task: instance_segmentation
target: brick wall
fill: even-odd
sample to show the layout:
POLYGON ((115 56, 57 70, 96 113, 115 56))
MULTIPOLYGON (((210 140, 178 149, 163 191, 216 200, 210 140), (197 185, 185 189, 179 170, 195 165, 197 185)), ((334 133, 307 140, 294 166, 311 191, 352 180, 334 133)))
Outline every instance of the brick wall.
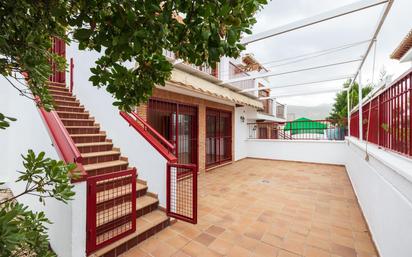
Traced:
MULTIPOLYGON (((163 90, 156 88, 153 92, 153 97, 167 101, 179 102, 183 104, 187 104, 194 105, 198 107, 198 124, 199 130, 198 137, 198 157, 199 171, 204 172, 206 167, 205 163, 206 151, 205 147, 206 129, 206 108, 212 108, 224 110, 232 112, 232 160, 234 155, 234 117, 234 107, 227 105, 206 100, 194 97, 163 90)), ((147 121, 147 105, 142 103, 137 109, 138 114, 147 121)))

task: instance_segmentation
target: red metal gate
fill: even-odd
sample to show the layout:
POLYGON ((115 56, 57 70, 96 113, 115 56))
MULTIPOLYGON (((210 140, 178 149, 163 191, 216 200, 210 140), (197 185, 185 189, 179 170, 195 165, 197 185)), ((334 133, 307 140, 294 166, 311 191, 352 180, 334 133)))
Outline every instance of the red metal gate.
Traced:
POLYGON ((88 255, 96 250, 105 246, 129 234, 135 232, 136 228, 136 168, 133 169, 89 177, 87 179, 87 188, 88 192, 87 197, 87 236, 86 251, 88 255))
POLYGON ((197 169, 196 165, 190 164, 176 164, 168 163, 167 170, 167 215, 181 220, 195 224, 197 223, 197 169))
MULTIPOLYGON (((54 37, 50 40, 52 40, 52 47, 51 52, 65 58, 66 56, 66 46, 65 42, 61 39, 54 37)), ((65 76, 66 74, 64 70, 63 71, 59 71, 57 66, 56 63, 52 62, 51 64, 52 68, 52 74, 49 80, 53 82, 61 83, 65 83, 65 76)))

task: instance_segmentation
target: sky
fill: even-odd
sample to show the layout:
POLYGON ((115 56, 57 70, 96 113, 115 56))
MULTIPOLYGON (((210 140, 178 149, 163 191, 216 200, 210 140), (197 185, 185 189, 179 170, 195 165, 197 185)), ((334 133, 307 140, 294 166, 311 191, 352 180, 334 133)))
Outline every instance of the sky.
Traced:
MULTIPOLYGON (((248 45, 246 52, 251 53, 271 71, 279 72, 290 71, 309 67, 360 59, 365 52, 368 45, 365 41, 371 38, 378 22, 380 14, 383 9, 383 4, 372 8, 291 32, 257 42, 248 45), (302 60, 292 58, 315 52, 323 51, 339 47, 339 51, 324 53, 318 53, 315 58, 302 60)), ((412 27, 412 21, 410 11, 412 7, 412 0, 395 0, 390 12, 377 39, 376 56, 372 50, 368 56, 362 70, 362 83, 366 84, 379 81, 381 71, 386 70, 386 75, 392 75, 394 79, 409 68, 410 64, 400 64, 395 60, 391 60, 389 56, 409 31, 412 27)), ((324 0, 296 0, 292 1, 272 0, 256 16, 257 22, 252 29, 253 33, 257 33, 296 21, 358 1, 359 0, 342 0, 338 1, 324 0)), ((352 63, 311 71, 301 72, 282 76, 270 77, 271 86, 282 86, 322 80, 354 74, 359 66, 359 62, 352 63)), ((314 92, 324 90, 333 90, 342 87, 344 80, 275 89, 271 93, 275 95, 283 95, 298 94, 302 92, 314 92)), ((319 94, 294 97, 279 98, 278 102, 294 105, 313 106, 328 103, 333 103, 336 93, 323 93, 319 94)))

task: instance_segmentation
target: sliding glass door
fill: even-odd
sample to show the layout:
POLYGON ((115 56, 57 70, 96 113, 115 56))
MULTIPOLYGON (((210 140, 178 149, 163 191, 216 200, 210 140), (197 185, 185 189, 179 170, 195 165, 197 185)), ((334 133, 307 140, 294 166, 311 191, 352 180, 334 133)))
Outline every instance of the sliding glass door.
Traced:
POLYGON ((207 109, 206 112, 206 166, 207 168, 224 163, 224 162, 231 161, 232 157, 232 126, 231 113, 225 111, 213 109, 207 109))

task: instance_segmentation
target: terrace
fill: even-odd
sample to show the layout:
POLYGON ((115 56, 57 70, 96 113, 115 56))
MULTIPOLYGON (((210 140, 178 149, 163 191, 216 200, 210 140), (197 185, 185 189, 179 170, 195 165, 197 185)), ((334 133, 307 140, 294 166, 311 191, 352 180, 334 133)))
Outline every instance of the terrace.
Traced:
MULTIPOLYGON (((382 7, 378 25, 369 39, 328 49, 327 55, 338 49, 367 44, 360 58, 346 60, 350 55, 327 57, 321 65, 301 66, 294 59, 292 69, 247 73, 231 64, 228 78, 220 77, 228 71, 184 63, 171 52, 164 53, 178 70, 177 75, 192 79, 193 88, 200 92, 201 82, 214 89, 200 100, 212 99, 211 103, 230 102, 230 111, 219 111, 207 106, 197 109, 192 105, 183 107, 179 113, 180 103, 170 103, 170 108, 155 108, 156 99, 147 107, 168 113, 158 119, 177 128, 167 132, 175 135, 175 140, 168 140, 137 113, 119 113, 110 106, 88 101, 91 95, 84 86, 76 88, 77 92, 93 111, 113 140, 125 153, 124 157, 100 129, 73 94, 73 86, 66 90, 64 82, 58 87, 53 84, 56 99, 71 103, 60 112, 66 124, 57 122, 61 119, 43 113, 46 123, 58 124, 61 137, 68 142, 52 142, 56 146, 62 145, 69 155, 61 159, 78 161, 92 176, 76 184, 77 198, 65 209, 55 208, 57 216, 53 233, 57 234, 58 250, 63 253, 67 251, 63 246, 70 245, 71 256, 197 256, 351 257, 408 257, 412 256, 412 147, 412 68, 394 81, 378 84, 366 98, 360 92, 357 106, 353 107, 352 98, 347 98, 348 116, 339 120, 305 120, 285 121, 286 106, 276 102, 276 98, 330 92, 322 83, 331 81, 340 87, 349 78, 350 84, 342 90, 350 92, 358 78, 360 89, 364 84, 361 78, 363 66, 377 40, 377 36, 393 1, 389 0, 366 0, 242 39, 244 45, 371 8, 382 7), (306 81, 292 82, 290 77, 271 84, 267 78, 319 70, 322 78, 307 75, 296 76, 306 81), (243 94, 236 97, 251 96, 250 101, 234 101, 227 89, 243 94), (205 170, 199 171, 200 157, 206 158, 205 170), (84 220, 70 229, 60 225, 79 221, 84 220), (344 66, 356 62, 360 63, 354 73, 352 67, 344 66), (249 103, 257 99, 263 101, 261 107, 249 103), (219 159, 207 166, 207 157, 219 159), (207 124, 214 124, 212 131, 208 136, 207 124), (88 136, 90 146, 81 141, 88 136), (265 119, 263 115, 281 119, 265 119), (190 157, 194 159, 189 162, 181 161, 190 157), (188 123, 192 118, 201 122, 188 123), (197 115, 202 112, 204 117, 198 119, 197 115), (183 144, 188 139, 194 144, 183 144), (98 134, 82 134, 90 131, 98 134)), ((33 137, 40 142, 49 142, 49 136, 33 137)), ((26 111, 35 109, 23 108, 28 117, 39 117, 26 111)), ((318 58, 322 51, 308 53, 318 58)), ((337 28, 329 26, 341 32, 343 39, 350 38, 337 28)), ((26 128, 20 128, 21 135, 26 135, 26 128)), ((310 59, 307 52, 304 60, 310 59)), ((166 103, 159 100, 158 106, 166 103)))
POLYGON ((378 256, 344 166, 252 159, 245 159, 238 162, 214 170, 199 177, 199 199, 198 224, 194 226, 186 223, 178 222, 126 253, 124 257, 143 256, 267 256, 292 257, 305 256, 311 257, 334 256, 357 257, 355 256, 369 257, 378 256))
MULTIPOLYGON (((134 249, 125 256, 237 256, 320 257, 324 256, 359 257, 387 256, 406 257, 412 256, 410 227, 412 229, 412 135, 412 69, 391 82, 376 83, 373 91, 368 96, 358 94, 358 106, 354 106, 353 99, 347 96, 348 116, 338 121, 325 120, 317 121, 276 122, 244 122, 247 108, 237 105, 235 112, 235 163, 215 169, 199 176, 198 213, 196 226, 178 222, 163 232, 134 249)), ((284 70, 251 74, 244 73, 232 65, 227 78, 219 85, 228 87, 236 86, 241 93, 255 96, 262 100, 271 100, 276 97, 304 96, 329 92, 350 92, 357 82, 360 91, 365 84, 361 77, 365 72, 366 63, 370 60, 372 73, 370 80, 374 85, 375 52, 372 57, 379 33, 394 1, 376 1, 370 0, 356 3, 254 35, 241 41, 246 45, 343 16, 374 8, 379 18, 369 39, 325 50, 328 56, 337 49, 363 45, 353 59, 345 59, 352 55, 328 57, 320 65, 298 66, 284 70), (256 86, 257 79, 285 76, 277 86, 256 86), (349 80, 348 88, 331 89, 323 87, 330 81, 340 85, 349 80), (296 73, 305 74, 300 77, 307 80, 296 82, 292 80, 296 73), (309 72, 320 71, 320 79, 309 72), (264 95, 265 90, 273 90, 270 95, 264 95), (354 70, 352 63, 358 63, 354 70), (338 62, 329 63, 333 59, 338 62), (329 74, 337 75, 329 78, 329 74)), ((320 51, 311 53, 318 58, 320 51)), ((245 120, 254 120, 250 115, 245 120)), ((313 58, 305 56, 305 60, 313 58)))

